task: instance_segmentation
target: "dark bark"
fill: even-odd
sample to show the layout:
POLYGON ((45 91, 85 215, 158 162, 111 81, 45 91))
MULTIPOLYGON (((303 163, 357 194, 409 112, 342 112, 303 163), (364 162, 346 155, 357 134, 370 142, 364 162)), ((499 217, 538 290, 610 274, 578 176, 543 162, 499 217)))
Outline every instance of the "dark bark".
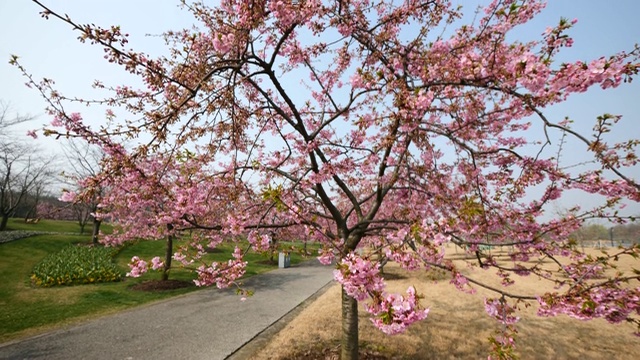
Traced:
POLYGON ((9 218, 8 214, 3 214, 0 223, 0 231, 4 231, 6 228, 8 222, 8 218, 9 218))
POLYGON ((98 220, 94 218, 93 220, 92 233, 92 242, 94 245, 98 245, 98 236, 101 223, 101 220, 98 220))
MULTIPOLYGON (((173 250, 172 252, 174 236, 172 235, 168 235, 167 238, 165 256, 164 266, 162 276, 162 280, 165 281, 169 279, 169 271, 170 271, 173 252, 173 250)), ((173 228, 173 226, 169 224, 167 227, 170 232, 173 228)))
POLYGON ((271 236, 270 251, 270 260, 269 258, 270 263, 276 263, 275 256, 277 253, 278 255, 278 249, 277 240, 274 235, 271 236))
POLYGON ((347 294, 342 287, 342 328, 341 351, 341 360, 358 360, 358 345, 359 341, 358 326, 358 304, 356 300, 347 294))

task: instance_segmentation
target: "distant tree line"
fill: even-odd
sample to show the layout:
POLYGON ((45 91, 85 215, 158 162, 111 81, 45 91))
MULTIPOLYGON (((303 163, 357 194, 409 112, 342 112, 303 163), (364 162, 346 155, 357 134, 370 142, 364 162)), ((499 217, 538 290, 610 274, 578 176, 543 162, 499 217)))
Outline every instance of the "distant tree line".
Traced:
POLYGON ((0 100, 0 231, 7 229, 8 218, 22 218, 27 222, 36 222, 42 218, 49 219, 78 221, 82 233, 89 222, 93 224, 94 241, 97 241, 99 223, 93 216, 97 208, 97 197, 94 201, 79 203, 70 203, 59 200, 61 193, 60 186, 66 187, 68 191, 76 191, 80 180, 95 173, 103 153, 85 145, 80 146, 72 141, 67 142, 64 151, 67 160, 66 167, 68 174, 58 172, 54 155, 48 155, 39 149, 36 144, 25 136, 16 132, 15 125, 28 122, 34 119, 31 115, 22 115, 12 112, 8 103, 0 100))
POLYGON ((633 221, 633 222, 608 227, 602 224, 590 223, 592 224, 585 224, 577 231, 572 235, 578 243, 591 242, 601 240, 604 244, 616 246, 621 243, 628 244, 633 243, 640 244, 640 221, 633 221), (612 244, 608 244, 607 241, 614 243, 612 244))

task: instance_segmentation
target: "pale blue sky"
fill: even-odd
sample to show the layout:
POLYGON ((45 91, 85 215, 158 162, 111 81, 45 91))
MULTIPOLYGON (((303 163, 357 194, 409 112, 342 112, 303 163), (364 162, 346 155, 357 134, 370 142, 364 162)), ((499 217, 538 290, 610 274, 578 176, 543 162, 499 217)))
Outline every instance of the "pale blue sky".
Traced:
MULTIPOLYGON (((10 102, 16 111, 41 116, 27 128, 34 128, 51 120, 43 115, 44 102, 35 91, 24 87, 24 80, 16 68, 8 64, 11 53, 20 56, 21 62, 37 78, 47 77, 56 80, 57 88, 64 93, 82 96, 91 93, 91 83, 98 78, 109 84, 116 85, 130 81, 122 71, 102 60, 102 50, 98 47, 79 43, 68 25, 54 19, 44 21, 39 14, 40 8, 29 0, 0 0, 0 99, 10 102)), ((544 12, 530 24, 514 33, 514 37, 525 40, 538 38, 547 26, 555 25, 561 17, 580 20, 570 32, 575 41, 574 47, 563 52, 562 61, 589 60, 624 50, 631 50, 636 42, 640 42, 640 0, 551 0, 544 12)), ((130 44, 133 48, 145 50, 153 55, 163 52, 162 40, 144 34, 159 34, 165 30, 190 27, 190 14, 177 8, 177 1, 161 0, 42 0, 53 9, 69 15, 78 23, 94 23, 104 26, 120 24, 125 32, 131 34, 130 44)), ((612 136, 619 139, 640 137, 640 78, 630 84, 623 84, 620 88, 605 92, 597 90, 575 96, 568 102, 550 110, 547 114, 556 120, 568 115, 580 125, 590 129, 596 116, 606 112, 624 115, 624 120, 612 136)), ((102 121, 102 113, 79 108, 93 124, 102 121)), ((476 5, 489 2, 481 0, 452 0, 464 5, 471 13, 476 5)), ((569 149, 565 155, 577 162, 584 148, 569 149)), ((637 167, 628 174, 640 179, 640 171, 637 167)), ((44 141, 43 145, 55 151, 56 146, 50 141, 44 141)), ((629 212, 640 213, 640 206, 634 204, 629 212)), ((23 136, 27 127, 16 130, 16 136, 23 136)))

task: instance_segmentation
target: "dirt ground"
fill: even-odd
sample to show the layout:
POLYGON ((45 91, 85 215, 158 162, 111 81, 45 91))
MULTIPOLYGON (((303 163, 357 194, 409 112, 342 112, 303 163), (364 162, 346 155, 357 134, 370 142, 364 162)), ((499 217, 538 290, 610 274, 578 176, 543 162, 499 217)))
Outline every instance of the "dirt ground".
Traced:
MULTIPOLYGON (((372 326, 367 313, 361 307, 359 320, 361 359, 373 360, 388 359, 486 359, 490 346, 487 339, 501 325, 486 315, 482 299, 492 294, 479 288, 475 295, 462 293, 450 284, 446 274, 431 272, 418 272, 408 273, 393 264, 388 264, 385 268, 388 290, 402 293, 412 284, 424 297, 422 304, 431 309, 427 319, 410 327, 408 331, 399 335, 387 336, 372 326)), ((535 306, 520 312, 519 330, 517 350, 522 359, 640 359, 640 338, 633 336, 634 327, 630 324, 611 325, 604 320, 580 321, 564 316, 545 318, 535 316, 535 306)), ((340 288, 336 284, 301 312, 251 358, 260 360, 273 359, 338 359, 341 326, 340 321, 340 288)), ((527 277, 509 290, 536 294, 545 289, 551 289, 550 285, 534 277, 527 277)), ((491 283, 496 274, 480 270, 468 269, 477 279, 491 283)), ((638 260, 623 259, 620 264, 622 268, 638 267, 638 260)), ((448 248, 448 256, 462 263, 461 255, 448 248)))

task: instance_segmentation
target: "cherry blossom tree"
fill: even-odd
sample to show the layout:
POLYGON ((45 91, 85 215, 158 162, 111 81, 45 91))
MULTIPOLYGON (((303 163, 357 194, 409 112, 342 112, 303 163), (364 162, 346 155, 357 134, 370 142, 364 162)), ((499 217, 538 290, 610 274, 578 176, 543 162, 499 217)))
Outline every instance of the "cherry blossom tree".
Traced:
POLYGON ((75 215, 70 207, 66 203, 62 202, 56 197, 51 196, 47 196, 38 204, 37 211, 38 215, 45 219, 60 220, 68 220, 72 221, 75 220, 76 214, 75 215))
POLYGON ((70 186, 70 189, 63 189, 62 199, 71 201, 69 206, 80 227, 80 233, 83 234, 87 223, 91 222, 92 228, 92 243, 97 246, 101 222, 95 215, 98 211, 101 199, 104 195, 107 189, 96 182, 89 182, 91 196, 84 194, 81 201, 77 201, 75 194, 82 191, 87 181, 91 178, 97 176, 100 172, 100 167, 104 155, 97 147, 89 145, 83 142, 71 140, 63 146, 68 168, 63 173, 66 185, 70 186))
MULTIPOLYGON (((110 158, 100 181, 138 189, 126 202, 106 198, 107 206, 142 210, 117 215, 150 237, 170 236, 177 229, 195 228, 213 239, 246 237, 256 249, 268 242, 263 229, 290 227, 295 234, 321 243, 320 262, 336 265, 335 278, 342 286, 342 359, 358 358, 358 301, 371 315, 371 321, 385 333, 396 334, 429 315, 415 287, 402 294, 388 294, 377 264, 377 253, 409 270, 442 269, 451 273, 451 283, 466 293, 483 286, 497 295, 483 300, 488 314, 504 325, 492 341, 496 357, 510 357, 514 350, 518 306, 524 301, 537 302, 540 316, 566 314, 581 319, 604 318, 613 323, 640 322, 638 274, 619 272, 606 279, 601 275, 622 256, 638 256, 639 247, 623 248, 596 258, 581 253, 569 236, 586 220, 601 217, 625 223, 616 210, 623 200, 640 202, 640 185, 626 174, 637 162, 637 140, 611 144, 606 135, 621 118, 607 113, 596 119, 592 134, 579 131, 570 118, 549 118, 546 109, 592 87, 611 89, 631 80, 639 70, 639 48, 587 61, 561 63, 555 60, 563 48, 574 45, 568 33, 574 22, 563 18, 535 41, 523 42, 510 38, 511 31, 535 17, 545 5, 538 1, 495 0, 482 9, 473 23, 460 25, 461 11, 442 0, 265 1, 222 0, 214 8, 200 2, 183 2, 183 7, 194 15, 194 27, 163 34, 170 55, 156 57, 127 48, 127 34, 116 26, 81 25, 41 4, 44 17, 61 19, 78 32, 81 41, 103 47, 106 59, 141 79, 144 86, 94 84, 114 96, 98 101, 60 94, 51 80, 37 81, 13 58, 33 86, 47 99, 53 122, 44 134, 79 137, 102 147, 110 158), (605 197, 601 206, 570 209, 562 217, 547 219, 548 205, 570 190, 605 197), (463 247, 477 268, 495 272, 503 287, 482 283, 444 256, 446 243, 463 247), (79 115, 64 110, 73 102, 106 106, 111 125, 92 130, 79 115), (558 291, 541 294, 517 294, 507 287, 532 275, 553 283, 558 291), (567 140, 580 144, 592 163, 590 167, 563 166, 561 155, 567 140), (510 263, 499 262, 488 250, 491 246, 511 246, 510 263), (552 272, 530 259, 549 259, 558 269, 552 272), (136 120, 120 120, 110 108, 125 110, 136 120), (140 139, 125 152, 123 140, 140 139)), ((198 267, 198 284, 227 286, 243 274, 242 251, 238 249, 229 263, 198 267)), ((147 261, 136 258, 132 264, 132 276, 147 270, 147 261)), ((173 258, 189 264, 188 251, 175 253, 173 258)))
MULTIPOLYGON (((90 178, 93 183, 106 185, 109 190, 102 200, 105 207, 98 212, 98 218, 109 217, 119 226, 112 234, 104 237, 103 241, 108 244, 119 244, 125 241, 140 238, 162 240, 166 240, 166 248, 164 260, 157 258, 152 261, 154 269, 162 268, 163 280, 167 280, 174 255, 174 241, 184 230, 191 230, 192 241, 190 247, 196 251, 191 257, 202 257, 207 248, 215 248, 224 239, 213 231, 221 229, 218 221, 229 199, 222 196, 229 187, 224 179, 213 177, 201 168, 201 159, 187 156, 174 162, 165 160, 160 156, 153 156, 135 164, 131 167, 124 167, 102 178, 98 177, 90 178), (204 232, 193 230, 209 230, 204 232)), ((191 261, 186 261, 183 252, 190 252, 182 248, 175 257, 185 265, 190 265, 191 261)))
MULTIPOLYGON (((186 230, 190 230, 192 241, 189 247, 195 251, 189 258, 198 258, 205 254, 206 247, 215 248, 223 238, 210 232, 222 229, 217 220, 224 214, 223 209, 230 199, 221 197, 229 187, 223 179, 215 178, 201 168, 202 160, 189 155, 168 161, 160 155, 130 162, 127 166, 116 166, 107 171, 90 175, 78 180, 81 185, 78 192, 66 191, 61 199, 72 202, 82 202, 93 201, 99 191, 100 206, 95 208, 95 216, 98 222, 108 217, 116 226, 112 234, 102 236, 101 242, 107 245, 118 245, 128 241, 140 239, 167 241, 164 259, 157 257, 152 260, 153 269, 162 271, 162 280, 168 280, 173 257, 177 258, 185 265, 191 265, 192 261, 187 261, 183 252, 191 252, 184 248, 174 254, 174 243, 177 237, 186 230)), ((131 262, 132 274, 140 275, 147 271, 147 261, 136 258, 131 262)), ((111 161, 118 164, 126 157, 125 150, 121 148, 112 157, 111 161)))

